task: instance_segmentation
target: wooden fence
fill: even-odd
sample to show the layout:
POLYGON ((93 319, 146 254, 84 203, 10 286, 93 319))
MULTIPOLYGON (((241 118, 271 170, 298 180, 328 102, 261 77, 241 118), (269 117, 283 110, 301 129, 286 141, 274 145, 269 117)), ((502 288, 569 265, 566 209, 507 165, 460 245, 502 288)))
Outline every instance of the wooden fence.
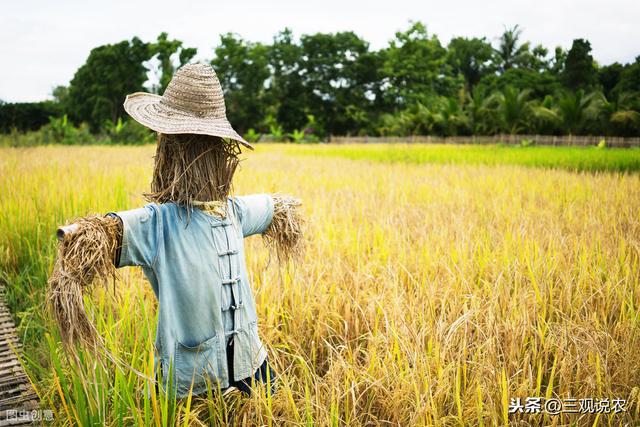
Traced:
POLYGON ((23 369, 20 359, 20 351, 22 346, 18 339, 11 313, 4 303, 4 286, 0 283, 0 427, 22 425, 41 425, 45 420, 37 418, 43 413, 39 410, 39 399, 29 378, 23 369))
POLYGON ((461 136, 455 137, 421 136, 395 137, 389 136, 381 137, 359 136, 334 136, 330 138, 329 142, 338 144, 345 143, 417 143, 472 144, 489 144, 500 143, 518 145, 522 144, 523 139, 539 145, 560 146, 592 146, 597 145, 604 139, 608 147, 625 148, 640 147, 640 137, 625 138, 621 137, 589 136, 580 136, 524 135, 501 134, 490 136, 461 136))

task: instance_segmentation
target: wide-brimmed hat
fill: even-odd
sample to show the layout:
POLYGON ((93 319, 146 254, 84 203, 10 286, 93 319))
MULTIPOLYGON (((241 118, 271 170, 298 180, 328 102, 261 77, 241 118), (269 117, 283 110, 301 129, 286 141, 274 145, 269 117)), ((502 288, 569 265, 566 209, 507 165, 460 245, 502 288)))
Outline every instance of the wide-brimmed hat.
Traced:
POLYGON ((185 133, 209 135, 234 140, 251 149, 254 148, 236 132, 227 119, 223 93, 221 86, 213 68, 206 64, 197 63, 185 65, 176 71, 162 96, 143 92, 137 92, 127 96, 124 103, 124 109, 130 116, 143 125, 159 133, 172 134, 181 134, 185 133))

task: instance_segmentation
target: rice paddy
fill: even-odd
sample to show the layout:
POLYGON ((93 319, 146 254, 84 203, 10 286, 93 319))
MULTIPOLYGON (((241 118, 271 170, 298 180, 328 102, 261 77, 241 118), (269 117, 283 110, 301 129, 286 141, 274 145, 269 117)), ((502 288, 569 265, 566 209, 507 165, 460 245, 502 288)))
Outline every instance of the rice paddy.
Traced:
POLYGON ((233 394, 172 402, 145 379, 152 371, 157 301, 139 269, 119 269, 119 279, 84 301, 110 351, 142 376, 83 350, 75 362, 62 351, 61 336, 45 309, 44 289, 56 251, 55 227, 71 218, 141 206, 151 178, 154 147, 46 147, 0 150, 0 267, 9 303, 19 321, 27 369, 45 408, 54 410, 55 425, 286 425, 634 425, 640 418, 640 183, 638 150, 606 150, 547 147, 369 146, 304 146, 260 144, 255 152, 245 153, 233 187, 236 194, 279 192, 301 197, 307 225, 306 253, 294 266, 280 267, 259 236, 247 239, 247 261, 258 309, 260 333, 279 378, 276 394, 260 388, 250 399, 233 394), (511 399, 537 396, 546 399, 625 399, 625 412, 588 414, 508 413, 511 399))
POLYGON ((356 160, 364 160, 418 164, 453 164, 476 165, 518 165, 530 167, 553 168, 575 171, 606 171, 629 172, 640 170, 640 149, 604 149, 596 147, 512 146, 499 144, 491 145, 402 144, 346 144, 340 145, 308 146, 304 148, 296 147, 291 152, 296 154, 321 155, 331 157, 341 157, 356 160))

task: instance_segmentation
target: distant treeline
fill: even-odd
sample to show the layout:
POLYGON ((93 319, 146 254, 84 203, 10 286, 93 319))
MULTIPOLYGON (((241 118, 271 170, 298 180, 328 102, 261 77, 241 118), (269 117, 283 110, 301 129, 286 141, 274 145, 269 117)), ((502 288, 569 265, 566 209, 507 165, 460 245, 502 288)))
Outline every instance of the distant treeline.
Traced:
MULTIPOLYGON (((507 29, 493 45, 487 38, 453 38, 446 47, 419 22, 398 33, 384 49, 372 50, 367 42, 352 32, 320 33, 295 37, 289 29, 278 33, 269 44, 252 42, 230 33, 221 35, 211 63, 217 72, 225 91, 228 114, 233 125, 251 140, 265 133, 276 139, 317 140, 332 135, 490 135, 498 133, 520 134, 640 136, 640 55, 630 64, 598 64, 592 56, 590 42, 576 38, 568 52, 557 46, 551 53, 546 47, 521 40, 521 31, 517 26, 507 29)), ((69 122, 95 134, 119 128, 126 119, 122 104, 127 93, 146 90, 161 94, 177 67, 194 60, 197 51, 162 33, 155 42, 147 43, 137 38, 94 48, 67 87, 59 86, 53 90, 54 101, 0 105, 0 132, 32 130, 49 123, 49 116, 69 118, 69 122), (158 83, 149 87, 148 71, 156 74, 158 83)))

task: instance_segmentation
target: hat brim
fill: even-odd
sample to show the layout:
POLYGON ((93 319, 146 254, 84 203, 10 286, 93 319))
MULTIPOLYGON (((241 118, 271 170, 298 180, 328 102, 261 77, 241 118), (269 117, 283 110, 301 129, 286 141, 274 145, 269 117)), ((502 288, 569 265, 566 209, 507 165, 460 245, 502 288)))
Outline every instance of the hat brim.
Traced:
POLYGON ((253 151, 254 147, 236 132, 226 118, 200 117, 172 108, 160 102, 162 96, 141 92, 137 92, 127 96, 124 103, 124 109, 132 118, 141 124, 159 133, 172 134, 197 134, 215 136, 234 140, 253 151))

